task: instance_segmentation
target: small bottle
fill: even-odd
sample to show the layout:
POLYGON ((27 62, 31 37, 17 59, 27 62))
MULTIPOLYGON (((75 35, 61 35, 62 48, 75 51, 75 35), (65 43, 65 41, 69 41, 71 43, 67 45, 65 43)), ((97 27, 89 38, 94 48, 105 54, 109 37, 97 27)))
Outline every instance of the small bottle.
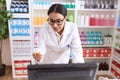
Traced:
POLYGON ((105 22, 105 26, 109 26, 110 24, 110 18, 108 14, 106 16, 105 22))
POLYGON ((86 15, 82 14, 80 16, 80 23, 82 27, 85 25, 85 16, 86 15))
POLYGON ((98 4, 97 5, 97 1, 95 0, 94 3, 93 8, 96 9, 98 4))
POLYGON ((101 9, 105 9, 105 2, 102 0, 101 1, 101 9))
POLYGON ((15 12, 15 7, 13 3, 10 9, 10 12, 13 13, 15 12))
POLYGON ((90 4, 89 0, 86 0, 85 3, 84 7, 86 8, 84 9, 89 9, 90 8, 90 4))
POLYGON ((105 23, 104 15, 102 13, 100 16, 100 26, 104 26, 105 25, 104 21, 105 23))
POLYGON ((94 9, 94 1, 92 0, 91 1, 90 6, 91 4, 91 9, 94 9))
POLYGON ((100 9, 101 7, 100 1, 98 0, 96 1, 97 7, 97 9, 100 9))
POLYGON ((39 36, 38 32, 35 32, 34 37, 34 46, 37 47, 38 47, 39 43, 39 36))
POLYGON ((118 5, 118 3, 117 5, 118 0, 115 0, 114 3, 114 9, 117 9, 118 5))
POLYGON ((85 19, 85 26, 88 27, 89 25, 89 16, 90 15, 86 14, 85 19))
POLYGON ((109 4, 107 0, 105 0, 105 9, 109 9, 109 4))
POLYGON ((96 16, 95 19, 95 26, 100 26, 100 19, 98 14, 94 15, 96 16))
POLYGON ((115 26, 115 16, 116 15, 112 14, 110 20, 110 26, 115 26))
POLYGON ((95 26, 95 18, 93 13, 89 19, 90 19, 89 22, 90 27, 91 26, 95 26))
POLYGON ((110 9, 114 9, 114 4, 112 0, 110 0, 109 7, 110 9))

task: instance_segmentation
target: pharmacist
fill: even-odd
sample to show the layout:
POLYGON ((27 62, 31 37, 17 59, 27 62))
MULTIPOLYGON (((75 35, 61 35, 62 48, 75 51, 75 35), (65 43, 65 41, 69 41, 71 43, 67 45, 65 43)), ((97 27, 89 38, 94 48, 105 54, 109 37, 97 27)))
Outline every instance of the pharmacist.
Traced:
POLYGON ((67 21, 67 10, 64 5, 60 4, 52 4, 48 11, 48 18, 47 22, 43 25, 42 26, 39 33, 41 33, 38 35, 40 35, 39 39, 40 43, 39 41, 39 46, 37 50, 34 50, 33 54, 32 55, 35 61, 37 61, 37 63, 48 64, 58 64, 63 63, 67 64, 69 61, 70 55, 72 55, 72 63, 84 63, 82 47, 81 48, 81 43, 77 27, 75 24, 67 21))

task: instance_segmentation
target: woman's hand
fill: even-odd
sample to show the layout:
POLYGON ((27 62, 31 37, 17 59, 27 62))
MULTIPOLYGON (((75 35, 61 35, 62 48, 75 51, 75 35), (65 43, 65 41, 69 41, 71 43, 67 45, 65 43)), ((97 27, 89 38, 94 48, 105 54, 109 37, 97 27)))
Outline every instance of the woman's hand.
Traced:
POLYGON ((32 54, 32 55, 34 59, 38 62, 41 60, 42 56, 42 54, 38 51, 37 51, 32 54))

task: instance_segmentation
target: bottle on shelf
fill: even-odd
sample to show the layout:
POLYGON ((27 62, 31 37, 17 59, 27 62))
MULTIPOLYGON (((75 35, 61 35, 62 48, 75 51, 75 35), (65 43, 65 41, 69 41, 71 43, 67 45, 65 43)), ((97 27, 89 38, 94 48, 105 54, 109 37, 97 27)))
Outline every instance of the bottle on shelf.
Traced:
POLYGON ((100 4, 101 2, 101 9, 105 9, 105 4, 104 0, 101 0, 100 4))
POLYGON ((34 37, 34 46, 36 49, 39 45, 39 36, 38 32, 35 32, 34 37))
POLYGON ((94 14, 92 14, 89 21, 89 25, 91 26, 95 26, 95 19, 96 21, 94 14))
POLYGON ((100 26, 100 19, 99 14, 96 14, 95 17, 95 26, 100 26))
POLYGON ((80 16, 80 26, 82 26, 82 28, 85 24, 84 25, 85 21, 85 16, 86 15, 82 14, 80 16))
POLYGON ((109 26, 110 25, 110 21, 109 23, 110 19, 110 15, 108 14, 106 14, 105 21, 105 26, 109 26))
POLYGON ((109 20, 110 20, 109 24, 111 25, 109 26, 115 26, 115 16, 116 15, 112 14, 109 20))
POLYGON ((85 9, 89 9, 90 7, 90 0, 86 0, 85 3, 84 7, 85 9))
POLYGON ((114 0, 110 0, 109 5, 109 9, 114 9, 114 0))
POLYGON ((100 10, 101 6, 100 0, 98 0, 96 1, 97 7, 98 10, 99 8, 100 10))
POLYGON ((104 16, 102 13, 100 16, 100 26, 104 26, 105 25, 105 21, 104 16))
POLYGON ((89 25, 89 14, 86 14, 85 17, 85 26, 88 27, 89 25))
POLYGON ((109 9, 109 4, 108 0, 105 0, 105 9, 109 9))

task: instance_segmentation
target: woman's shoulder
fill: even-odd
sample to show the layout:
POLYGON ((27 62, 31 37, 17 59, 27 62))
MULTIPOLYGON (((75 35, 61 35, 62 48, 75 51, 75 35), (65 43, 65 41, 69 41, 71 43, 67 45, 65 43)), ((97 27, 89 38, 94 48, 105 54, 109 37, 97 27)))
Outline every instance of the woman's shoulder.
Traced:
POLYGON ((77 28, 77 25, 74 23, 69 21, 65 22, 67 23, 66 26, 70 26, 68 27, 72 29, 77 28))

